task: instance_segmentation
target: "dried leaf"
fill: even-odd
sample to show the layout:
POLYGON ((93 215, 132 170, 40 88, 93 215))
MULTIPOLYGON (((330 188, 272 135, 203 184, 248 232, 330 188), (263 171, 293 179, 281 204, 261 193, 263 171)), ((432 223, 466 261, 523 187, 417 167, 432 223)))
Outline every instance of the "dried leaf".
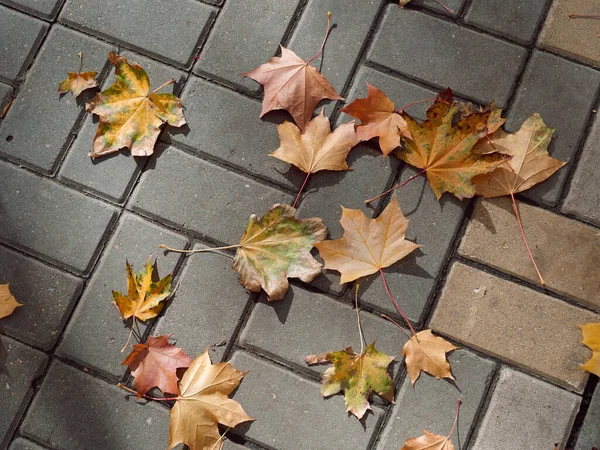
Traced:
POLYGON ((315 244, 325 262, 324 268, 336 270, 341 273, 341 283, 346 283, 376 272, 391 265, 404 257, 420 246, 405 239, 406 230, 409 222, 403 215, 395 195, 379 217, 372 219, 367 218, 361 210, 346 209, 342 205, 342 216, 340 223, 344 230, 343 238, 336 240, 330 240, 315 244))
POLYGON ((593 353, 591 358, 584 364, 580 368, 598 376, 600 376, 600 323, 590 323, 585 325, 580 325, 583 335, 583 339, 582 343, 592 350, 593 353))
MULTIPOLYGON (((493 135, 505 122, 507 118, 502 118, 502 109, 498 108, 496 104, 492 101, 487 107, 483 109, 474 105, 470 102, 466 103, 459 103, 459 117, 462 118, 474 114, 485 113, 489 113, 489 114, 486 126, 485 135, 488 136, 493 135)), ((479 143, 484 142, 482 139, 481 141, 473 147, 473 151, 478 151, 479 143)), ((496 153, 496 150, 492 148, 491 151, 485 152, 484 154, 496 153)))
POLYGON ((17 307, 24 306, 17 302, 15 298, 10 292, 8 284, 0 284, 0 319, 8 316, 12 314, 17 307))
POLYGON ((193 360, 179 348, 168 343, 170 335, 164 335, 156 337, 149 337, 146 343, 134 345, 133 350, 121 364, 129 366, 132 375, 135 379, 135 386, 138 394, 136 398, 141 398, 145 394, 153 387, 157 387, 164 393, 179 394, 178 381, 176 372, 178 368, 187 368, 193 360))
POLYGON ((388 367, 394 358, 375 349, 375 343, 371 343, 360 355, 354 353, 352 347, 346 347, 343 351, 328 352, 317 355, 310 355, 305 358, 307 364, 317 364, 330 363, 334 366, 327 369, 322 375, 322 395, 326 397, 337 393, 343 390, 346 409, 360 419, 371 409, 368 398, 374 392, 383 398, 394 403, 394 389, 393 382, 388 372, 388 367))
POLYGON ((130 148, 132 156, 147 156, 152 154, 162 125, 166 123, 176 127, 183 126, 186 122, 183 113, 181 100, 173 94, 150 92, 150 85, 148 76, 144 69, 138 65, 131 64, 123 57, 112 52, 108 55, 110 61, 115 67, 116 80, 114 84, 94 97, 86 106, 88 112, 98 115, 100 119, 97 132, 93 143, 93 149, 89 156, 93 158, 116 152, 123 148, 130 148))
POLYGON ((268 295, 270 300, 281 300, 285 295, 289 286, 287 278, 298 278, 307 283, 311 281, 320 273, 321 264, 312 257, 310 251, 315 243, 320 242, 327 236, 327 230, 321 218, 296 219, 296 209, 288 205, 276 204, 262 218, 252 215, 240 243, 233 262, 232 268, 240 273, 240 281, 250 292, 259 292, 262 287, 268 295))
POLYGON ((70 92, 72 93, 74 97, 78 97, 84 90, 95 88, 99 85, 95 79, 97 72, 68 72, 68 77, 59 84, 58 93, 63 94, 70 92))
POLYGON ((411 0, 399 0, 399 8, 404 6, 409 3, 410 3, 411 0))
POLYGON ((361 121, 356 130, 358 136, 361 140, 365 141, 375 137, 379 137, 379 144, 382 151, 386 156, 396 148, 400 146, 401 136, 411 137, 407 123, 403 117, 395 111, 394 103, 388 98, 384 92, 367 83, 368 90, 368 94, 366 98, 357 99, 353 102, 342 109, 341 111, 354 117, 361 121))
POLYGON ((164 307, 163 301, 168 298, 171 294, 170 290, 172 278, 171 274, 156 282, 152 281, 153 268, 149 259, 144 269, 136 276, 131 265, 126 260, 126 269, 128 284, 128 295, 124 296, 121 292, 112 291, 114 300, 123 318, 127 319, 133 316, 141 320, 146 320, 157 316, 164 307))
POLYGON ((454 380, 451 372, 451 368, 446 358, 446 353, 450 352, 458 348, 441 337, 433 335, 431 330, 427 329, 419 332, 408 341, 403 347, 402 352, 405 357, 405 362, 407 367, 407 371, 413 385, 416 383, 422 371, 426 372, 438 379, 443 378, 448 378, 454 380))
POLYGON ((417 438, 411 438, 407 440, 401 450, 454 450, 454 447, 449 437, 446 436, 436 435, 424 429, 424 434, 417 438))
POLYGON ((170 428, 168 450, 181 443, 187 444, 191 450, 221 450, 223 445, 218 428, 219 423, 232 428, 243 422, 255 420, 245 413, 240 404, 228 397, 237 387, 247 372, 239 372, 228 363, 211 364, 207 349, 204 353, 194 360, 185 373, 179 385, 181 393, 171 411, 170 428))
POLYGON ((281 57, 273 57, 266 63, 259 66, 255 69, 242 75, 252 78, 264 87, 264 97, 260 117, 273 110, 283 109, 289 112, 300 129, 304 131, 309 122, 316 107, 322 99, 343 100, 322 74, 315 68, 309 65, 292 51, 281 45, 281 57))

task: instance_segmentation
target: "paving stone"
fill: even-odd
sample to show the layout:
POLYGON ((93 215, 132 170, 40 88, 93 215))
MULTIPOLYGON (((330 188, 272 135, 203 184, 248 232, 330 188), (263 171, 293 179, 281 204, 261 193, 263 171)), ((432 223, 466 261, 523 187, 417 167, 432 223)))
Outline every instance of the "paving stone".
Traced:
MULTIPOLYGON (((62 165, 59 174, 60 179, 85 191, 91 192, 116 202, 123 202, 133 185, 140 171, 148 159, 144 157, 131 157, 129 150, 125 149, 117 153, 104 157, 93 159, 88 156, 98 125, 97 116, 87 115, 83 125, 65 160, 62 165)), ((172 78, 181 83, 185 78, 185 73, 166 65, 131 52, 123 52, 122 55, 126 57, 130 62, 140 64, 147 72, 151 81, 151 90, 156 89, 166 81, 172 78)), ((178 93, 177 85, 169 85, 161 90, 161 92, 178 93)), ((103 90, 114 83, 114 70, 103 85, 103 90)))
POLYGON ((21 415, 25 409, 33 393, 32 382, 42 374, 46 366, 48 358, 44 354, 5 336, 0 336, 0 344, 5 354, 0 365, 0 385, 2 389, 2 413, 0 417, 0 448, 7 448, 13 432, 19 422, 21 415))
POLYGON ((9 163, 0 163, 0 203, 4 209, 0 217, 0 238, 5 242, 48 260, 69 268, 79 274, 86 274, 90 269, 100 249, 104 234, 116 213, 115 209, 94 199, 59 185, 49 179, 42 179, 9 163))
POLYGON ((222 242, 231 244, 238 243, 252 213, 260 217, 276 203, 291 203, 291 196, 224 169, 170 147, 157 151, 142 176, 129 204, 135 210, 159 218, 184 229, 189 230, 222 242), (227 226, 223 226, 224 220, 228 221, 227 226))
MULTIPOLYGON (((524 74, 509 113, 505 128, 510 131, 517 131, 525 120, 533 113, 539 113, 548 126, 556 129, 548 151, 552 157, 565 161, 570 161, 578 149, 579 143, 587 125, 590 112, 593 108, 596 95, 600 86, 600 72, 547 53, 535 50, 532 55, 524 74)), ((566 166, 544 182, 523 193, 524 196, 538 202, 554 206, 557 202, 570 166, 566 166)))
POLYGON ((45 450, 44 448, 24 438, 19 437, 12 442, 10 448, 9 446, 9 450, 45 450))
POLYGON ((600 390, 597 385, 582 426, 579 433, 575 450, 589 450, 595 447, 600 447, 600 428, 598 425, 600 422, 600 390))
POLYGON ((369 60, 412 77, 442 88, 450 87, 459 95, 484 103, 494 100, 501 106, 506 104, 527 54, 526 50, 517 46, 480 33, 462 28, 456 25, 407 8, 397 9, 396 5, 390 4, 368 55, 369 60), (491 79, 495 81, 491 84, 487 81, 491 79))
POLYGON ((155 402, 146 403, 137 402, 130 395, 113 384, 103 381, 60 362, 54 361, 21 426, 21 432, 25 435, 57 450, 68 450, 78 448, 93 450, 129 450, 157 448, 166 448, 168 439, 169 411, 155 402))
POLYGON ((411 0, 411 6, 418 6, 447 15, 454 17, 458 17, 460 14, 464 4, 465 4, 466 0, 440 0, 444 5, 454 12, 450 12, 433 0, 411 0))
POLYGON ((13 91, 12 87, 4 84, 0 83, 0 113, 2 112, 7 104, 13 92, 13 91))
POLYGON ((479 357, 464 349, 460 349, 451 353, 449 357, 453 374, 457 381, 457 387, 448 382, 438 380, 423 373, 413 388, 409 378, 405 379, 396 397, 396 403, 388 423, 382 434, 378 450, 397 450, 408 438, 421 436, 423 429, 445 436, 452 429, 458 399, 462 400, 458 427, 451 440, 458 449, 460 443, 466 443, 472 431, 474 423, 491 381, 495 367, 493 362, 479 357))
POLYGON ((42 18, 51 20, 56 16, 61 5, 61 0, 0 0, 0 2, 7 5, 42 18))
MULTIPOLYGON (((373 406, 373 412, 365 416, 366 420, 360 422, 346 413, 342 395, 337 395, 328 400, 322 398, 319 384, 304 379, 291 372, 259 359, 244 352, 239 351, 234 353, 231 362, 238 370, 250 370, 232 397, 241 404, 250 416, 260 418, 247 427, 245 436, 264 445, 281 450, 312 450, 320 448, 343 448, 366 449, 370 439, 384 411, 373 406)), ((239 434, 244 431, 244 426, 240 426, 231 433, 239 434)))
MULTIPOLYGON (((600 312, 600 279, 595 268, 600 264, 600 234, 597 229, 537 207, 519 203, 519 210, 529 244, 539 269, 546 283, 546 287, 590 308, 600 312)), ((540 282, 527 253, 513 210, 512 202, 506 197, 478 202, 459 249, 460 254, 536 284, 540 282)))
POLYGON ((225 4, 213 29, 203 49, 198 62, 193 71, 197 74, 218 79, 251 92, 257 93, 261 90, 261 86, 253 80, 241 77, 242 73, 250 71, 261 64, 266 63, 278 50, 278 46, 286 31, 299 4, 299 0, 263 0, 259 2, 248 2, 244 0, 228 0, 225 4))
POLYGON ((84 107, 85 99, 90 98, 92 94, 82 94, 78 102, 70 94, 61 97, 56 93, 58 84, 65 78, 67 71, 77 70, 79 59, 76 52, 84 50, 83 70, 93 70, 99 72, 107 62, 106 58, 108 53, 112 48, 104 43, 60 26, 54 26, 45 42, 30 71, 23 87, 11 106, 0 128, 0 153, 9 159, 17 161, 44 173, 52 173, 72 139, 85 112, 84 107))
POLYGON ((60 21, 100 36, 122 43, 131 48, 156 57, 179 67, 185 67, 190 65, 211 24, 217 9, 195 0, 174 0, 167 3, 160 0, 148 0, 141 2, 134 0, 108 0, 101 2, 91 2, 87 0, 68 0, 64 7, 60 16, 60 21))
MULTIPOLYGON (((154 331, 154 335, 173 333, 173 338, 181 348, 193 358, 203 352, 208 346, 211 350, 210 355, 213 360, 221 360, 228 345, 232 342, 233 336, 249 301, 249 295, 239 282, 237 273, 231 269, 232 258, 220 254, 204 253, 189 256, 181 276, 173 301, 169 306, 154 331)), ((202 245, 195 245, 194 249, 206 248, 202 245)))
POLYGON ((0 79, 7 81, 14 81, 23 75, 35 53, 49 26, 43 22, 26 15, 0 5, 0 44, 0 79))
MULTIPOLYGON (((119 378, 125 373, 125 367, 120 365, 126 355, 119 351, 127 341, 129 330, 125 325, 113 301, 111 290, 126 292, 125 260, 132 265, 138 274, 150 257, 157 262, 159 274, 161 278, 173 271, 181 255, 174 253, 167 253, 158 248, 161 243, 173 248, 184 248, 188 242, 186 238, 130 214, 125 213, 100 262, 78 303, 57 350, 58 355, 71 359, 85 366, 94 368, 113 378, 119 378)), ((142 333, 146 324, 140 323, 142 333)))
POLYGON ((465 22, 478 27, 485 31, 490 31, 515 40, 523 44, 528 44, 532 42, 535 36, 538 26, 544 15, 546 8, 550 0, 510 0, 506 1, 498 0, 491 0, 483 2, 477 2, 473 3, 465 16, 465 22))
POLYGON ((600 316, 590 311, 581 309, 527 288, 456 262, 452 267, 431 321, 431 328, 450 338, 527 370, 577 392, 582 392, 589 375, 578 368, 590 358, 589 350, 582 346, 572 345, 581 340, 581 331, 576 325, 599 321, 600 316))
POLYGON ((64 327, 74 304, 81 292, 83 281, 78 278, 6 248, 0 246, 0 284, 9 283, 11 292, 19 302, 27 306, 18 308, 9 316, 3 319, 0 326, 4 332, 29 344, 48 350, 53 347, 64 327))
POLYGON ((600 68, 600 56, 595 40, 589 37, 596 37, 598 33, 597 26, 597 21, 586 19, 571 19, 568 14, 593 15, 598 14, 597 4, 584 0, 554 0, 549 11, 538 41, 539 45, 562 54, 596 66, 600 68))
POLYGON ((594 120, 594 124, 587 138, 587 140, 571 182, 567 195, 562 206, 562 211, 571 214, 600 226, 600 196, 600 192, 597 188, 600 184, 600 176, 597 169, 600 165, 600 119, 597 115, 594 120))
MULTIPOLYGON (((349 306, 323 296, 292 285, 283 301, 269 302, 263 297, 253 310, 248 322, 241 335, 242 345, 251 346, 290 363, 305 371, 322 373, 328 365, 307 366, 303 359, 308 355, 340 350, 349 345, 358 353, 361 347, 355 310, 349 306)), ((397 375, 401 369, 401 348, 407 340, 403 332, 390 322, 367 312, 361 312, 362 329, 367 345, 376 340, 377 349, 396 358, 392 368, 397 375)))
POLYGON ((565 443, 579 406, 581 397, 509 368, 503 367, 500 372, 499 378, 489 406, 477 435, 473 448, 490 450, 537 449, 553 448, 554 443, 565 443))
POLYGON ((169 136, 164 136, 166 141, 170 140, 199 154, 207 154, 213 158, 217 158, 260 177, 265 178, 294 190, 299 189, 306 175, 294 166, 267 155, 279 147, 280 143, 276 127, 270 120, 276 118, 275 122, 280 123, 284 120, 292 120, 290 116, 281 112, 269 114, 268 121, 259 119, 261 108, 260 102, 250 99, 230 90, 213 84, 196 77, 190 77, 181 99, 186 107, 185 113, 189 127, 179 129, 169 128, 169 136))

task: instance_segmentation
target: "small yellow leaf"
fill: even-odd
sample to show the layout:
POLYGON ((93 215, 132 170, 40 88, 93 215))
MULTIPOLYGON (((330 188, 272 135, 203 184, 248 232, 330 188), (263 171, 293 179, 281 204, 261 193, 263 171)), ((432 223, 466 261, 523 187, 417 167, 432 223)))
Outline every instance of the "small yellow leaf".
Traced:
POLYGON ((417 438, 409 438, 405 443, 401 450, 454 450, 454 447, 449 437, 446 436, 436 435, 424 429, 424 434, 417 438))
POLYGON ((580 325, 583 335, 583 339, 582 343, 592 350, 592 357, 584 364, 580 368, 598 376, 600 376, 600 323, 591 323, 584 325, 580 325))
POLYGON ((438 379, 443 378, 448 378, 454 380, 451 372, 451 368, 446 358, 445 354, 458 348, 441 337, 433 335, 430 329, 426 329, 419 332, 408 341, 403 347, 402 352, 405 356, 407 371, 413 385, 414 385, 423 370, 438 379))
POLYGON ((17 302, 15 298, 10 292, 8 284, 2 284, 0 287, 0 319, 8 316, 12 314, 17 307, 24 306, 17 302))

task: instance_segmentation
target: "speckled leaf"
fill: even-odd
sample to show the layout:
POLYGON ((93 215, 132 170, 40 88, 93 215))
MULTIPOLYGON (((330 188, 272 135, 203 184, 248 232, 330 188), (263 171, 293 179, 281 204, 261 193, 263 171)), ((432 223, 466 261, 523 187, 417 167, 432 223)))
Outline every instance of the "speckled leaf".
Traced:
POLYGON ((388 372, 388 367, 394 358, 375 349, 375 342, 366 348, 362 354, 356 354, 350 346, 341 351, 328 352, 317 355, 310 355, 305 358, 307 364, 317 364, 330 363, 334 365, 323 373, 321 393, 326 397, 333 395, 343 390, 346 409, 360 419, 371 409, 368 398, 374 392, 383 398, 394 403, 394 389, 393 382, 388 372))
POLYGON ((98 85, 95 79, 97 72, 81 72, 83 57, 82 51, 77 53, 80 59, 80 64, 78 72, 68 72, 68 77, 59 84, 58 93, 63 94, 70 92, 72 93, 74 97, 77 97, 85 90, 97 87, 98 85))
MULTIPOLYGON (((496 104, 492 101, 486 108, 477 107, 470 102, 466 103, 462 102, 459 103, 459 110, 460 118, 463 118, 469 115, 489 112, 489 114, 486 126, 485 135, 489 136, 492 135, 505 123, 506 119, 502 117, 502 109, 498 108, 496 104)), ((474 146, 473 151, 478 151, 478 144, 484 142, 489 142, 483 137, 479 142, 479 143, 474 146)), ((496 149, 490 148, 485 154, 496 153, 496 149)))
POLYGON ((296 209, 288 205, 276 204, 262 218, 252 215, 240 243, 232 265, 233 269, 239 272, 241 284, 252 292, 257 292, 263 289, 268 294, 269 300, 281 300, 287 292, 289 285, 287 278, 298 278, 307 283, 311 281, 320 273, 321 264, 312 257, 310 251, 315 244, 326 238, 327 230, 321 218, 296 219, 296 209))
POLYGON ((10 292, 8 284, 0 284, 0 319, 8 316, 12 314, 17 307, 24 306, 17 302, 15 298, 10 292))
POLYGON ((592 357, 584 364, 580 368, 598 376, 600 376, 600 323, 591 323, 584 325, 580 325, 583 335, 583 339, 582 343, 592 350, 592 357))
POLYGON ((100 119, 97 132, 93 143, 93 149, 89 156, 93 158, 115 152, 123 148, 130 148, 132 156, 146 156, 152 154, 162 125, 166 122, 173 126, 179 127, 186 123, 183 113, 181 100, 173 94, 150 92, 150 84, 148 76, 144 69, 138 65, 130 64, 127 59, 111 52, 108 59, 115 67, 116 80, 114 84, 104 91, 96 95, 86 106, 88 112, 98 115, 100 119))

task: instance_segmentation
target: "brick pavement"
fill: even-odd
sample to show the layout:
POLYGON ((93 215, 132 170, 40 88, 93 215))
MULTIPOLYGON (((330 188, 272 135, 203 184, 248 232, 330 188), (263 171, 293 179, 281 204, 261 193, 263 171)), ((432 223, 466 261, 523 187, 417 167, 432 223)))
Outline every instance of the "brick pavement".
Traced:
MULTIPOLYGON (((556 441, 577 450, 600 446, 600 393, 596 379, 577 369, 590 355, 575 324, 600 320, 600 259, 599 134, 600 50, 598 21, 570 20, 567 13, 600 14, 595 2, 556 0, 446 0, 450 14, 432 0, 415 0, 401 11, 389 0, 176 0, 172 1, 0 0, 0 111, 15 96, 0 128, 0 283, 10 282, 16 298, 26 305, 0 323, 6 362, 0 369, 0 450, 163 449, 167 443, 168 411, 164 405, 136 403, 114 384, 130 381, 119 351, 128 334, 111 302, 110 290, 125 286, 124 259, 139 267, 153 254, 162 275, 174 270, 177 291, 172 302, 146 332, 169 333, 193 357, 209 346, 213 360, 230 360, 241 370, 251 370, 234 396, 257 421, 230 432, 225 449, 394 450, 425 428, 443 434, 451 427, 456 398, 465 401, 454 445, 473 450, 551 450, 556 441), (366 81, 386 91, 397 107, 430 96, 449 85, 463 98, 484 104, 493 99, 507 110, 507 129, 514 131, 534 111, 556 130, 549 152, 570 163, 552 178, 520 197, 521 211, 534 253, 549 285, 537 286, 508 203, 503 200, 461 202, 446 196, 438 203, 421 178, 398 191, 400 205, 411 221, 407 236, 424 247, 386 272, 391 289, 417 327, 428 326, 463 348, 450 355, 456 386, 423 375, 413 390, 400 364, 403 335, 378 314, 393 314, 377 276, 361 280, 364 334, 399 361, 392 366, 397 392, 395 406, 376 401, 363 424, 345 414, 340 395, 324 401, 319 394, 320 367, 305 367, 303 355, 358 343, 350 290, 339 285, 339 275, 326 271, 309 286, 294 280, 285 301, 270 305, 261 295, 247 294, 230 268, 232 253, 185 256, 159 251, 158 243, 194 249, 237 242, 251 213, 261 214, 275 202, 291 202, 304 174, 266 155, 278 146, 276 127, 287 115, 274 112, 259 120, 261 88, 241 75, 274 55, 280 42, 307 59, 318 50, 328 10, 333 13, 334 28, 323 57, 315 62, 347 101, 366 95, 366 81), (154 158, 131 158, 127 151, 93 162, 87 157, 96 122, 83 112, 83 101, 55 95, 58 82, 77 67, 77 51, 85 52, 84 69, 98 71, 104 87, 113 81, 105 55, 116 49, 146 68, 155 86, 172 77, 178 82, 168 88, 183 98, 188 127, 164 131, 154 158)), ((323 217, 333 239, 341 236, 339 204, 375 215, 386 200, 369 209, 361 201, 416 173, 393 158, 381 159, 375 143, 360 143, 349 156, 350 172, 321 174, 311 179, 298 214, 323 217)), ((323 105, 336 124, 348 121, 336 102, 323 105)), ((423 104, 411 111, 422 118, 423 104)))

